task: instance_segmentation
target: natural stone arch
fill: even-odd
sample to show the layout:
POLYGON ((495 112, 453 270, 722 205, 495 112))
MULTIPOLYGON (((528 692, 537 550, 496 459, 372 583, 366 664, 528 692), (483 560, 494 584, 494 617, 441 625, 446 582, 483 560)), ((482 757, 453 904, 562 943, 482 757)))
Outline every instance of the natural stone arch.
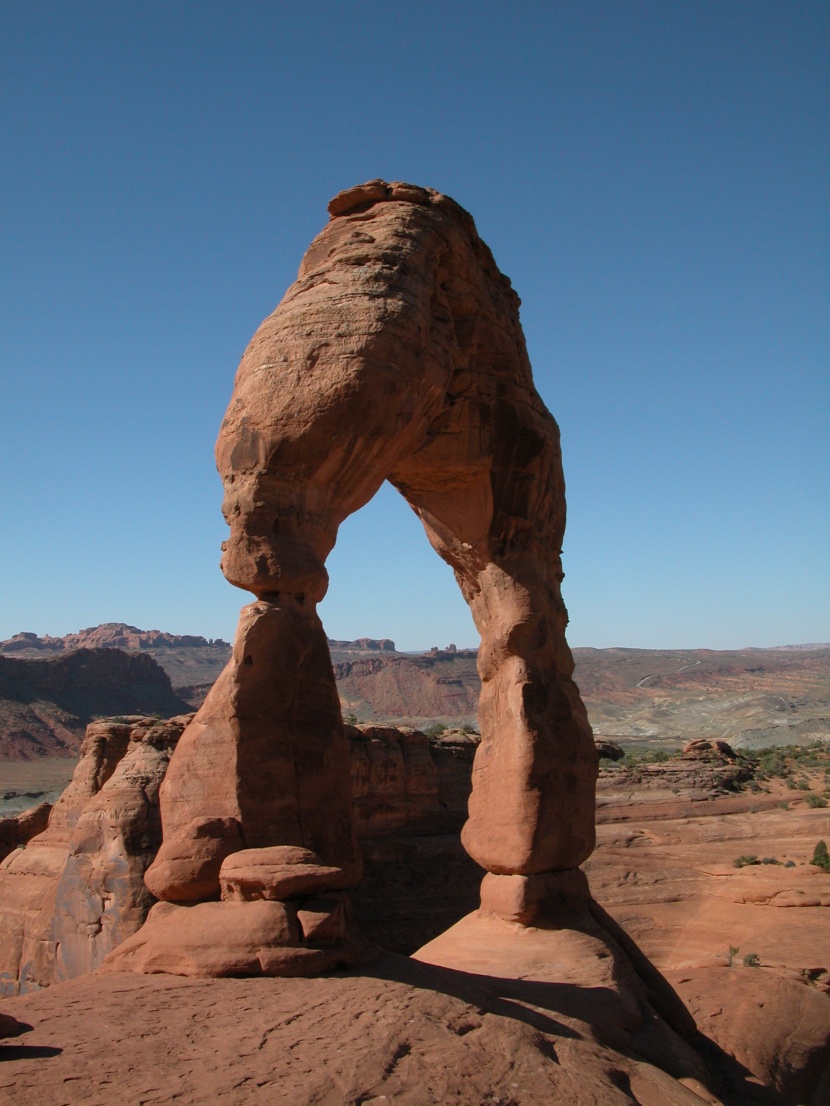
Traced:
POLYGON ((593 849, 596 753, 565 637, 567 617, 560 591, 565 504, 558 429, 534 387, 518 313, 519 300, 477 233, 471 217, 449 198, 428 189, 378 180, 337 195, 329 207, 332 219, 307 250, 296 282, 254 336, 242 360, 216 448, 231 536, 222 548, 225 577, 258 598, 243 611, 232 660, 179 744, 161 794, 165 842, 147 877, 148 887, 162 900, 191 902, 217 896, 222 858, 242 850, 301 847, 331 874, 318 885, 341 890, 359 879, 359 853, 350 824, 347 753, 326 639, 315 609, 328 585, 325 563, 342 521, 365 504, 388 478, 420 516, 432 546, 452 567, 481 636, 481 744, 475 760, 469 816, 461 838, 470 855, 494 876, 509 876, 510 894, 490 883, 489 902, 518 904, 543 895, 551 880, 535 876, 577 868, 593 849))

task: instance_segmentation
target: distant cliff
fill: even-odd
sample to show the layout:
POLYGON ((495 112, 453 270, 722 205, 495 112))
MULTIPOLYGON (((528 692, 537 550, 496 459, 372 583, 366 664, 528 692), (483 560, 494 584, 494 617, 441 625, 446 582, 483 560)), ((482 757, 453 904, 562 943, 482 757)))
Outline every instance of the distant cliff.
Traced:
POLYGON ((60 637, 42 636, 29 632, 22 632, 0 643, 0 654, 43 653, 57 653, 80 649, 96 649, 115 648, 130 651, 202 647, 229 648, 229 644, 221 639, 209 639, 193 635, 178 635, 156 630, 145 630, 123 623, 107 623, 60 637))
POLYGON ((168 716, 187 712, 191 708, 173 690, 169 676, 152 657, 111 648, 81 649, 42 659, 25 659, 0 656, 0 759, 27 760, 47 756, 77 756, 86 725, 95 718, 115 715, 154 714, 168 716))

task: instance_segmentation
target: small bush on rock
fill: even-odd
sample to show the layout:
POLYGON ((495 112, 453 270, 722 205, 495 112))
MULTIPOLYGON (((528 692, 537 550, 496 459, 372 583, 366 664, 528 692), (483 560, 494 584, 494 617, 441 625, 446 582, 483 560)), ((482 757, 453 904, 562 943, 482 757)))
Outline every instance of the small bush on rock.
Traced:
POLYGON ((828 853, 828 848, 825 841, 821 840, 816 844, 813 855, 810 863, 829 873, 830 873, 830 853, 828 853))
POLYGON ((733 866, 737 868, 742 868, 746 866, 750 866, 757 865, 761 863, 757 855, 751 854, 753 855, 741 855, 733 860, 733 866))

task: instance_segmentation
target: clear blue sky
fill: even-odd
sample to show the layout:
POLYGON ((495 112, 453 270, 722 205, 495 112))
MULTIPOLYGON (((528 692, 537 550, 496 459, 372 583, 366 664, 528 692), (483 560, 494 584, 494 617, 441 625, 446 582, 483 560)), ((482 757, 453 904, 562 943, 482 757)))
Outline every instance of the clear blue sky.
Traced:
MULTIPOLYGON (((828 341, 830 4, 822 2, 595 2, 305 2, 0 2, 0 258, 1 639, 23 629, 58 635, 104 621, 231 638, 245 594, 227 585, 217 567, 224 530, 212 450, 239 358, 256 326, 281 298, 335 191, 375 176, 435 186, 465 205, 523 299, 522 316, 538 388, 561 426, 570 511, 564 558, 572 645, 718 648, 830 640, 830 345, 828 341)), ((387 490, 345 525, 329 563, 332 586, 320 610, 330 637, 390 636, 403 648, 475 644, 477 635, 449 571, 432 553, 412 513, 387 490)))

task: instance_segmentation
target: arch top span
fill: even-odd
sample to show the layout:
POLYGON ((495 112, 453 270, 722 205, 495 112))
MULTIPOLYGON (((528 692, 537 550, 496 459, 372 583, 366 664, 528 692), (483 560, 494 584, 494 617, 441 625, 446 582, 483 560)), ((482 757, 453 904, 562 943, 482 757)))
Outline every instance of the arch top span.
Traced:
POLYGON ((567 616, 560 591, 565 498, 558 429, 534 386, 520 321, 518 296, 479 237, 472 217, 454 201, 431 189, 377 179, 338 194, 329 204, 330 220, 309 246, 295 282, 253 337, 242 359, 215 450, 230 533, 223 546, 222 569, 230 582, 253 593, 257 601, 244 610, 232 660, 177 749, 161 798, 166 840, 147 882, 158 898, 188 899, 186 840, 198 836, 202 854, 211 852, 201 820, 235 824, 215 848, 217 856, 235 852, 227 834, 257 847, 288 846, 313 850, 346 887, 359 877, 359 855, 350 827, 348 771, 333 675, 316 607, 329 585, 325 564, 343 520, 364 505, 388 478, 419 514, 432 547, 451 565, 480 633, 481 735, 463 844, 488 873, 490 902, 502 902, 506 892, 491 890, 500 876, 530 880, 577 868, 593 850, 596 753, 585 710, 572 677, 573 661, 565 639, 567 616), (208 747, 224 766, 221 773, 206 767, 198 752, 208 747))
POLYGON ((295 283, 255 335, 243 358, 217 446, 217 461, 225 486, 225 514, 231 530, 222 561, 227 579, 263 598, 285 592, 319 601, 327 586, 325 563, 342 520, 367 502, 388 478, 419 513, 432 546, 453 568, 482 638, 482 744, 465 843, 476 860, 495 871, 540 871, 577 865, 593 848, 594 749, 584 710, 571 678, 572 662, 565 640, 566 612, 559 593, 565 501, 558 428, 535 389, 519 317, 519 298, 479 237, 471 216, 452 200, 433 190, 376 180, 341 193, 329 204, 330 221, 308 248, 295 283))

